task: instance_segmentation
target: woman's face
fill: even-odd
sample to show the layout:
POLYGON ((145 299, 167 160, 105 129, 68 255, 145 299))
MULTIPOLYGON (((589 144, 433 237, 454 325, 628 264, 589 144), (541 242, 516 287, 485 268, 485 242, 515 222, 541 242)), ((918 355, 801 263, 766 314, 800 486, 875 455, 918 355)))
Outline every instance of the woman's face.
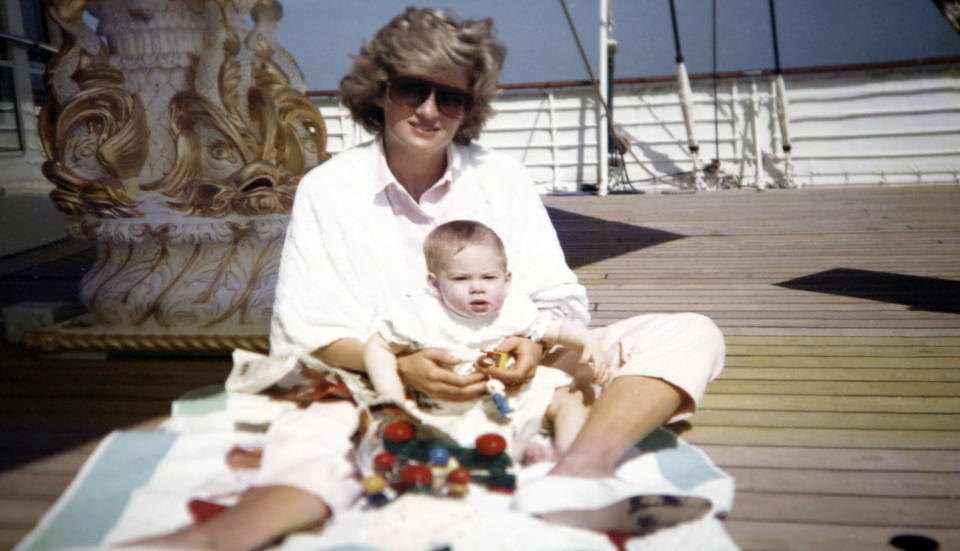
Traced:
MULTIPOLYGON (((463 110, 451 117, 451 109, 443 104, 445 114, 438 106, 437 97, 438 91, 435 87, 423 102, 415 106, 409 106, 410 102, 400 103, 391 98, 390 85, 379 103, 384 112, 384 138, 386 149, 391 155, 397 153, 419 156, 434 154, 444 151, 454 137, 464 117, 463 110)), ((430 76, 403 74, 396 78, 410 77, 445 87, 449 94, 451 88, 465 92, 469 95, 469 81, 466 73, 462 69, 430 76)))

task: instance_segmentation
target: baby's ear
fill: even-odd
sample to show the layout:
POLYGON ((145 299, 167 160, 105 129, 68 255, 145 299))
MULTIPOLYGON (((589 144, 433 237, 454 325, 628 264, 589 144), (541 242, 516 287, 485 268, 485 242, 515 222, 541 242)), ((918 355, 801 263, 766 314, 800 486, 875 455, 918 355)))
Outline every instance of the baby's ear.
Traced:
POLYGON ((438 279, 435 274, 431 273, 427 273, 427 279, 428 285, 434 289, 439 292, 439 284, 438 279))
POLYGON ((508 270, 505 274, 505 282, 508 286, 509 285, 512 279, 512 273, 509 271, 508 270))

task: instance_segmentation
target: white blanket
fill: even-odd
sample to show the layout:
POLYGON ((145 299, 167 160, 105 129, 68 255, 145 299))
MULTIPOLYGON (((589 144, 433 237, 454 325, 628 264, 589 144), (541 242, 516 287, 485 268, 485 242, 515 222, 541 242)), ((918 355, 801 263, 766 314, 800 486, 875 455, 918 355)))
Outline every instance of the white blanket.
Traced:
MULTIPOLYGON (((279 403, 260 396, 227 393, 206 389, 175 403, 173 417, 159 433, 115 433, 101 444, 68 490, 33 533, 17 547, 18 551, 112 544, 170 531, 192 521, 185 505, 193 498, 208 499, 227 504, 247 485, 254 472, 229 468, 223 459, 233 446, 256 447, 263 441, 260 434, 234 430, 238 421, 246 426, 262 424, 283 409, 295 407, 292 403, 279 403)), ((546 523, 509 510, 509 495, 485 492, 479 485, 463 500, 407 494, 381 509, 367 509, 361 504, 327 524, 321 532, 294 534, 276 548, 286 550, 426 550, 449 546, 454 550, 505 550, 616 549, 605 535, 546 523)), ((690 549, 723 551, 737 549, 717 518, 731 509, 734 490, 732 479, 717 469, 703 453, 664 430, 658 430, 637 446, 633 457, 622 465, 617 476, 632 480, 647 480, 659 494, 665 485, 675 489, 674 494, 704 497, 712 501, 715 515, 628 541, 627 549, 690 549)), ((518 482, 542 472, 550 466, 542 464, 518 472, 518 482)))

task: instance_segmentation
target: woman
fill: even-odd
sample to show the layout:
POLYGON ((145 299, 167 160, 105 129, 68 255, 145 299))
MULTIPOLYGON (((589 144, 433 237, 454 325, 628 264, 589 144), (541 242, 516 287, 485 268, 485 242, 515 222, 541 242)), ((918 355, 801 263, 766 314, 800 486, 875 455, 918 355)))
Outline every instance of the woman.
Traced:
MULTIPOLYGON (((354 59, 354 68, 341 82, 342 101, 376 140, 344 152, 307 174, 299 186, 281 262, 271 335, 271 357, 311 354, 326 364, 363 372, 362 348, 380 315, 393 301, 402 301, 425 280, 426 270, 420 252, 423 238, 435 226, 453 219, 476 219, 502 235, 513 269, 515 291, 527 293, 540 309, 587 324, 586 292, 566 265, 555 232, 524 168, 516 161, 472 143, 489 115, 506 50, 494 40, 491 20, 461 21, 438 10, 409 8, 377 33, 354 59)), ((624 519, 602 514, 570 515, 569 509, 613 510, 632 494, 630 484, 612 477, 616 464, 637 441, 664 422, 692 414, 708 382, 721 371, 724 352, 723 337, 713 323, 700 315, 642 315, 596 331, 617 374, 596 400, 584 427, 548 477, 518 491, 515 506, 534 514, 602 530, 623 529, 624 519), (570 491, 577 496, 576 503, 563 502, 570 491)), ((164 545, 179 543, 221 549, 252 549, 290 531, 324 521, 360 495, 346 440, 352 430, 353 407, 342 403, 320 406, 298 422, 271 427, 274 436, 265 452, 261 480, 236 506, 212 520, 161 540, 164 545), (310 431, 314 449, 303 449, 303 431, 310 431), (321 459, 330 467, 318 470, 321 459)), ((484 394, 487 373, 456 374, 445 368, 458 361, 441 350, 427 348, 398 358, 398 368, 407 386, 443 400, 471 399, 484 394)), ((528 338, 512 337, 501 348, 518 356, 514 369, 495 375, 509 385, 521 385, 532 377, 538 363, 553 365, 578 361, 579 355, 560 349, 546 351, 528 338)))

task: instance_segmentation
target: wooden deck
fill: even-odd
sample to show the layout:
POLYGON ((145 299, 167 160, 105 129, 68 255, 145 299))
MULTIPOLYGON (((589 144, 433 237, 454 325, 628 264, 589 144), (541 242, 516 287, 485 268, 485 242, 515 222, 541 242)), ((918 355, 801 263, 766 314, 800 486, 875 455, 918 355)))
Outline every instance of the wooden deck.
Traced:
MULTIPOLYGON (((546 198, 571 263, 590 290, 596 325, 649 311, 697 311, 711 316, 726 333, 727 371, 709 387, 703 406, 682 433, 737 479, 737 497, 726 527, 743 549, 850 550, 895 549, 887 543, 898 534, 917 534, 938 540, 940 549, 960 549, 960 199, 960 186, 723 192, 682 195, 553 196, 546 198)), ((0 377, 4 471, 0 476, 0 546, 9 547, 29 530, 69 481, 98 438, 111 428, 146 422, 164 413, 168 401, 186 389, 222 379, 228 368, 226 359, 144 358, 77 359, 36 358, 8 346, 0 377)))

